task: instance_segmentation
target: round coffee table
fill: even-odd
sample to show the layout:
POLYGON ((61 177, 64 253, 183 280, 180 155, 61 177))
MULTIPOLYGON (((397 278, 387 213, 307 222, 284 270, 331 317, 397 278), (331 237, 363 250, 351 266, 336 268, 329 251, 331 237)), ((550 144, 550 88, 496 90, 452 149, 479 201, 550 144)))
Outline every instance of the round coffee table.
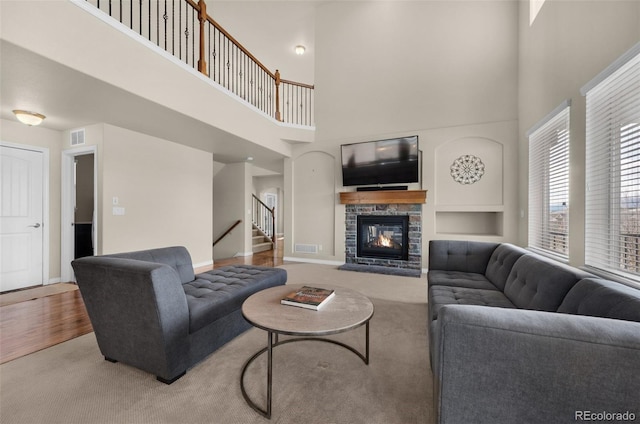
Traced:
POLYGON ((244 363, 240 379, 242 394, 249 406, 267 418, 271 418, 273 348, 288 343, 309 340, 327 342, 341 346, 351 351, 363 360, 365 364, 369 364, 369 324, 374 312, 374 306, 367 297, 355 291, 339 287, 321 287, 335 290, 335 296, 318 311, 293 306, 283 305, 279 301, 286 295, 302 286, 285 285, 267 289, 254 294, 243 303, 242 310, 244 318, 254 326, 268 332, 267 346, 256 353, 244 363), (262 408, 250 399, 244 387, 244 376, 249 365, 264 352, 267 352, 267 408, 262 408), (321 337, 348 331, 366 325, 365 346, 364 355, 354 348, 341 342, 321 337), (298 336, 296 338, 279 341, 278 335, 298 336))

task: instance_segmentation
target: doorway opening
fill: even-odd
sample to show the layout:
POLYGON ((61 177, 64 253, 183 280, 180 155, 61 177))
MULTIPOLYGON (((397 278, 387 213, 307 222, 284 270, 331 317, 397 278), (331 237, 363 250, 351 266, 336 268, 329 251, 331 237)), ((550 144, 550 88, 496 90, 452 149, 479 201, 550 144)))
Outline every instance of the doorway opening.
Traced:
POLYGON ((61 281, 75 281, 74 274, 70 263, 77 258, 99 254, 98 233, 98 225, 99 216, 98 212, 97 179, 97 162, 96 145, 63 151, 62 176, 62 197, 61 201, 62 217, 61 240, 61 281))
POLYGON ((74 165, 74 193, 75 197, 74 218, 74 259, 94 255, 95 247, 93 244, 94 225, 95 211, 94 206, 95 202, 94 195, 94 153, 75 156, 74 165))

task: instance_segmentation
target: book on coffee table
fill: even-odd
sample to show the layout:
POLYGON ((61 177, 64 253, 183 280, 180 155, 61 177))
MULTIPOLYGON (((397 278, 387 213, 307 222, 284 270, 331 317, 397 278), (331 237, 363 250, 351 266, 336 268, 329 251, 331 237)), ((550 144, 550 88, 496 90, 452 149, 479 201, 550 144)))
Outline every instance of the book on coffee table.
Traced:
POLYGON ((335 294, 334 290, 312 287, 308 286, 304 286, 299 289, 288 294, 288 295, 281 299, 281 304, 286 305, 300 307, 314 310, 318 310, 326 304, 335 294))

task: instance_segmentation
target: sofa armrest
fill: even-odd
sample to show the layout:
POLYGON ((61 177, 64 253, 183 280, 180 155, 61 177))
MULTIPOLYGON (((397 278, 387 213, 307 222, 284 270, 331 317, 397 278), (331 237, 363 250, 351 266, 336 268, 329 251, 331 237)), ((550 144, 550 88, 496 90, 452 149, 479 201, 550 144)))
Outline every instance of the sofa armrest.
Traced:
POLYGON ((434 367, 434 393, 439 414, 438 423, 505 423, 570 422, 578 420, 589 412, 632 413, 640 417, 640 409, 637 401, 640 388, 640 324, 618 320, 544 312, 495 308, 483 306, 456 305, 442 307, 437 321, 436 360, 434 367))
POLYGON ((171 380, 185 371, 189 362, 189 313, 185 294, 177 272, 169 265, 129 259, 109 257, 88 257, 77 260, 72 263, 80 290, 101 351, 106 358, 123 362, 147 371, 167 380, 171 380))

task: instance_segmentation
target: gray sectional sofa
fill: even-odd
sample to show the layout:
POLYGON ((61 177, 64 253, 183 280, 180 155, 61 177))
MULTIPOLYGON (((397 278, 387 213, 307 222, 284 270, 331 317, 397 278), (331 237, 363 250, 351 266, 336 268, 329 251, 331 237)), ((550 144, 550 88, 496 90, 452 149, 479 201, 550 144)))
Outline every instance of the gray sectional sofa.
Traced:
POLYGON ((430 358, 434 379, 434 398, 438 423, 552 423, 586 421, 601 418, 600 422, 615 422, 616 418, 630 417, 640 423, 640 290, 616 282, 605 280, 507 243, 434 240, 430 242, 428 282, 430 358))
POLYGON ((224 267, 196 275, 187 249, 183 247, 164 248, 110 255, 82 258, 72 262, 79 288, 82 296, 102 354, 108 361, 125 363, 156 375, 158 380, 169 384, 185 374, 186 370, 251 326, 241 314, 241 306, 245 299, 255 292, 286 283, 287 275, 284 269, 243 265, 224 267))

